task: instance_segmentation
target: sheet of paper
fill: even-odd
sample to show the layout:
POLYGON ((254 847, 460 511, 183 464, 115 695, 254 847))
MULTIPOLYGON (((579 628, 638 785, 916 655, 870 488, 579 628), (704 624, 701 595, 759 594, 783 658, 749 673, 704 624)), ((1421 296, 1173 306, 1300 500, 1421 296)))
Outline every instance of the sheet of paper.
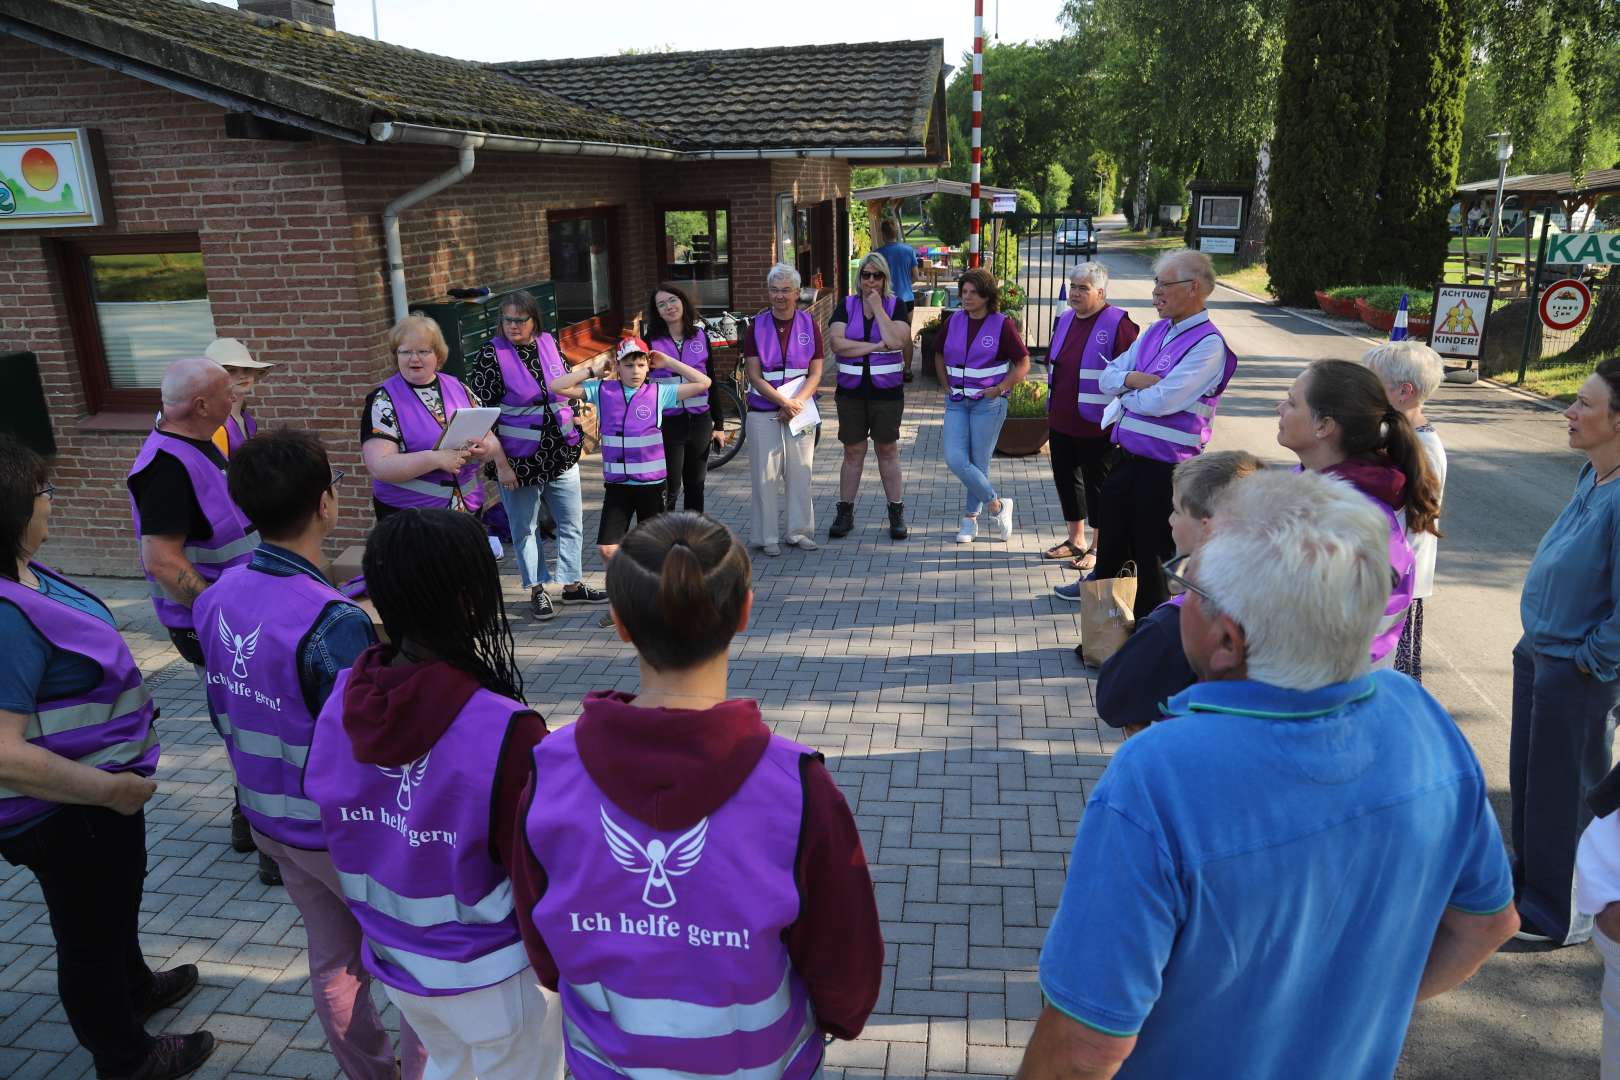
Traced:
POLYGON ((500 414, 500 409, 491 407, 458 409, 451 413, 445 429, 434 449, 449 448, 460 448, 468 442, 481 440, 492 429, 500 414))
MULTIPOLYGON (((814 396, 804 401, 802 410, 788 421, 789 433, 795 436, 822 422, 814 396)), ((783 384, 778 390, 786 397, 793 397, 803 386, 806 377, 801 376, 783 384)))
POLYGON ((1101 427, 1105 429, 1119 420, 1122 416, 1124 409, 1121 398, 1115 397, 1107 405, 1101 420, 1101 427))

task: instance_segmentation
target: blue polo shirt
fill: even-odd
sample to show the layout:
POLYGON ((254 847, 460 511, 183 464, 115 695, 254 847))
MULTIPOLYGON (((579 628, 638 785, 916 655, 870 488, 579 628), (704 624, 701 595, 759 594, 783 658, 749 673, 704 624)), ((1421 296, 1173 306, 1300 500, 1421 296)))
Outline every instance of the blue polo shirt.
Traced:
POLYGON ((1050 1004, 1082 1023, 1110 1034, 1140 1036, 1118 1077, 1387 1078, 1394 1071, 1436 927, 1448 905, 1473 914, 1497 913, 1513 900, 1509 866, 1478 761, 1449 715, 1417 683, 1390 670, 1304 693, 1248 681, 1196 684, 1168 702, 1172 717, 1126 742, 1091 795, 1077 835, 1063 897, 1042 950, 1039 979, 1050 1004))

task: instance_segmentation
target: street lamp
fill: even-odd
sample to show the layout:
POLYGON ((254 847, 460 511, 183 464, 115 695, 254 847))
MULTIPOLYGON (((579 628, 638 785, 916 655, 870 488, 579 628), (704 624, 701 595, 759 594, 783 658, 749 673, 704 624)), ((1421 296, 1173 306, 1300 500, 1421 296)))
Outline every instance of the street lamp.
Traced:
POLYGON ((1499 171, 1489 239, 1486 273, 1486 284, 1494 283, 1497 275, 1496 266, 1497 244, 1501 226, 1506 170, 1513 151, 1509 132, 1503 131, 1489 134, 1485 137, 1497 140, 1497 157, 1499 164, 1499 171))

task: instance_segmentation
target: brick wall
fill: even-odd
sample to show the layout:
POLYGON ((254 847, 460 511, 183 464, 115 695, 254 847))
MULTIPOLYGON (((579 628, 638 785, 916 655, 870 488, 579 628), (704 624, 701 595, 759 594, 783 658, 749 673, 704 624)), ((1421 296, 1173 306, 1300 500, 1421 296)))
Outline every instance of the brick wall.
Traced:
MULTIPOLYGON (((9 299, 0 309, 0 349, 37 353, 59 452, 55 465, 59 489, 46 559, 73 573, 136 574, 139 568, 122 477, 144 437, 142 415, 91 418, 53 258, 57 239, 180 232, 199 234, 216 332, 241 339, 261 358, 278 364, 256 391, 253 407, 262 424, 309 427, 324 436, 337 468, 346 469, 345 522, 333 539, 333 551, 362 539, 372 520, 356 430, 364 392, 391 369, 385 337, 393 319, 380 214, 386 203, 454 165, 451 148, 353 146, 325 140, 282 142, 226 138, 221 108, 10 38, 0 37, 0 67, 37 92, 0 98, 0 129, 83 125, 101 131, 114 224, 102 230, 0 233, 0 283, 9 299)), ((403 214, 400 222, 409 301, 441 301, 451 285, 486 285, 498 290, 549 278, 548 212, 608 205, 616 210, 620 258, 616 269, 626 322, 639 312, 657 278, 654 203, 729 200, 734 306, 747 312, 763 308, 765 271, 775 260, 774 197, 785 190, 801 204, 847 195, 849 165, 827 160, 684 163, 480 152, 472 176, 403 214)))

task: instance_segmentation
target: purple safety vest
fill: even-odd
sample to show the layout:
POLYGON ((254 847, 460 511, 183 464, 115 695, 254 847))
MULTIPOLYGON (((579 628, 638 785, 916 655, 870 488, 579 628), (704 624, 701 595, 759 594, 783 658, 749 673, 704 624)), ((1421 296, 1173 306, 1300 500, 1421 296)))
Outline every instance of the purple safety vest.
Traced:
POLYGON ((245 407, 242 411, 242 422, 240 426, 233 415, 227 415, 225 425, 227 436, 227 455, 233 455, 246 440, 253 437, 257 434, 258 427, 252 414, 245 407))
MULTIPOLYGON (((126 483, 130 488, 130 505, 136 536, 141 536, 141 518, 131 482, 154 461, 158 453, 167 453, 182 464, 192 485, 193 493, 212 531, 208 539, 184 541, 183 552, 205 582, 212 583, 228 568, 247 562, 260 542, 257 533, 229 496, 225 474, 205 453, 182 438, 156 429, 148 436, 129 471, 126 483)), ((190 630, 194 626, 191 608, 173 601, 143 567, 159 623, 169 629, 190 630)))
POLYGON ((305 794, 319 806, 326 842, 346 901, 363 933, 362 960, 367 970, 387 985, 416 995, 447 996, 494 985, 529 967, 517 927, 510 878, 490 854, 491 802, 497 764, 513 716, 527 706, 482 688, 475 692, 432 749, 405 766, 388 768, 356 762, 343 722, 343 701, 352 670, 341 672, 316 722, 305 774, 305 794))
POLYGON ((1119 421, 1113 428, 1112 439, 1125 450, 1140 457, 1176 464, 1198 455, 1212 436, 1213 422, 1221 396, 1235 371, 1236 357, 1212 323, 1206 322, 1182 334, 1161 348, 1172 320, 1162 319, 1154 323, 1138 341, 1134 370, 1164 376, 1200 341, 1212 335, 1219 340, 1225 352, 1225 365, 1221 379, 1212 390, 1185 410, 1166 416, 1146 416, 1125 408, 1119 421))
POLYGON ((546 793, 528 808, 524 833, 546 873, 549 886, 529 915, 559 967, 567 1065, 578 1080, 611 1080, 627 1075, 693 1076, 810 1077, 820 1065, 822 1047, 805 983, 792 966, 783 935, 800 915, 800 894, 794 877, 803 807, 802 762, 814 751, 775 735, 752 773, 725 804, 688 830, 658 834, 611 802, 581 764, 572 724, 554 732, 535 748, 536 787, 546 793))
MULTIPOLYGON (((87 692, 36 702, 35 711, 28 715, 24 731, 26 741, 58 755, 109 772, 131 771, 146 777, 154 774, 161 750, 153 724, 155 710, 141 673, 118 630, 106 621, 10 579, 0 577, 0 598, 14 604, 25 618, 52 646, 93 662, 101 672, 98 684, 87 692)), ((56 809, 58 804, 0 787, 0 829, 18 825, 56 809)), ((39 577, 72 584, 37 563, 28 564, 39 577)))
POLYGON ((649 483, 666 479, 665 455, 658 404, 659 388, 653 380, 647 378, 626 403, 622 383, 605 381, 600 384, 597 401, 599 407, 603 479, 607 483, 649 483))
POLYGON ((966 341, 969 318, 965 311, 958 310, 948 321, 943 347, 950 400, 976 400, 982 397, 985 391, 1001 382, 1010 368, 1009 362, 999 359, 1000 342, 1005 316, 998 312, 988 312, 973 342, 966 341))
MULTIPOLYGON (((435 469, 413 479, 394 484, 372 479, 372 493, 381 503, 398 508, 454 509, 456 493, 459 489, 466 510, 475 511, 482 505, 483 496, 478 463, 469 461, 454 477, 442 470, 435 469)), ((433 449, 445 429, 402 376, 396 373, 382 384, 389 394, 404 444, 402 452, 409 453, 433 449)), ((471 398, 463 384, 451 376, 440 373, 437 377, 446 420, 458 410, 471 407, 471 398)))
MULTIPOLYGON (((702 324, 698 324, 691 336, 685 339, 678 348, 668 335, 650 339, 649 348, 675 358, 707 375, 710 352, 707 334, 702 324)), ((672 415, 683 411, 690 414, 706 413, 710 409, 708 392, 685 399, 666 410, 666 415, 672 415)), ((676 372, 662 368, 650 370, 650 375, 653 379, 681 381, 681 376, 676 372)))
POLYGON ((229 570, 197 599, 194 607, 205 664, 207 696, 214 722, 224 739, 234 772, 240 808, 255 828, 278 842, 303 849, 325 850, 318 809, 303 793, 303 775, 315 720, 305 703, 298 675, 298 657, 307 638, 330 604, 349 602, 331 586, 304 573, 281 577, 243 566, 229 570))
MULTIPOLYGON (((874 352, 862 357, 838 357, 837 389, 848 391, 858 391, 862 383, 862 372, 870 370, 872 387, 878 389, 891 389, 903 385, 903 353, 899 350, 874 352)), ((881 342, 881 329, 875 319, 867 320, 861 296, 847 296, 844 301, 845 339, 872 342, 881 342), (849 331, 858 324, 862 328, 859 337, 849 331)), ((892 296, 884 299, 884 310, 892 319, 897 302, 892 296)))
MULTIPOLYGON (((788 339, 787 356, 783 357, 774 317, 769 308, 753 318, 752 330, 763 378, 775 388, 809 373, 810 361, 814 358, 815 326, 809 314, 802 310, 796 310, 788 339)), ((755 411, 778 411, 780 407, 750 388, 747 395, 749 408, 755 411)))
MULTIPOLYGON (((1113 400, 1111 396, 1101 393, 1098 384, 1100 375, 1113 358, 1118 329, 1126 315, 1124 309, 1108 304, 1098 313, 1082 352, 1079 367, 1078 414, 1082 419, 1094 424, 1100 423, 1107 405, 1113 400)), ((1077 316, 1072 308, 1068 308, 1059 316, 1047 354, 1051 358, 1057 357, 1077 316)), ((1052 407, 1052 399, 1048 397, 1048 412, 1052 407)))
POLYGON ((568 399, 551 394, 546 384, 566 374, 567 370, 550 335, 538 332, 535 339, 539 362, 545 381, 540 381, 506 338, 498 336, 492 342, 503 380, 505 391, 500 403, 501 411, 495 430, 506 456, 510 458, 528 457, 538 451, 540 445, 539 432, 545 423, 547 411, 551 413, 569 446, 578 446, 583 435, 575 423, 571 404, 568 399))
POLYGON ((1393 667, 1395 653, 1413 597, 1415 582, 1416 558, 1405 533, 1404 512, 1397 514, 1381 501, 1373 500, 1386 513, 1391 526, 1388 548, 1391 565, 1397 577, 1371 645, 1371 660, 1374 668, 1393 667))

